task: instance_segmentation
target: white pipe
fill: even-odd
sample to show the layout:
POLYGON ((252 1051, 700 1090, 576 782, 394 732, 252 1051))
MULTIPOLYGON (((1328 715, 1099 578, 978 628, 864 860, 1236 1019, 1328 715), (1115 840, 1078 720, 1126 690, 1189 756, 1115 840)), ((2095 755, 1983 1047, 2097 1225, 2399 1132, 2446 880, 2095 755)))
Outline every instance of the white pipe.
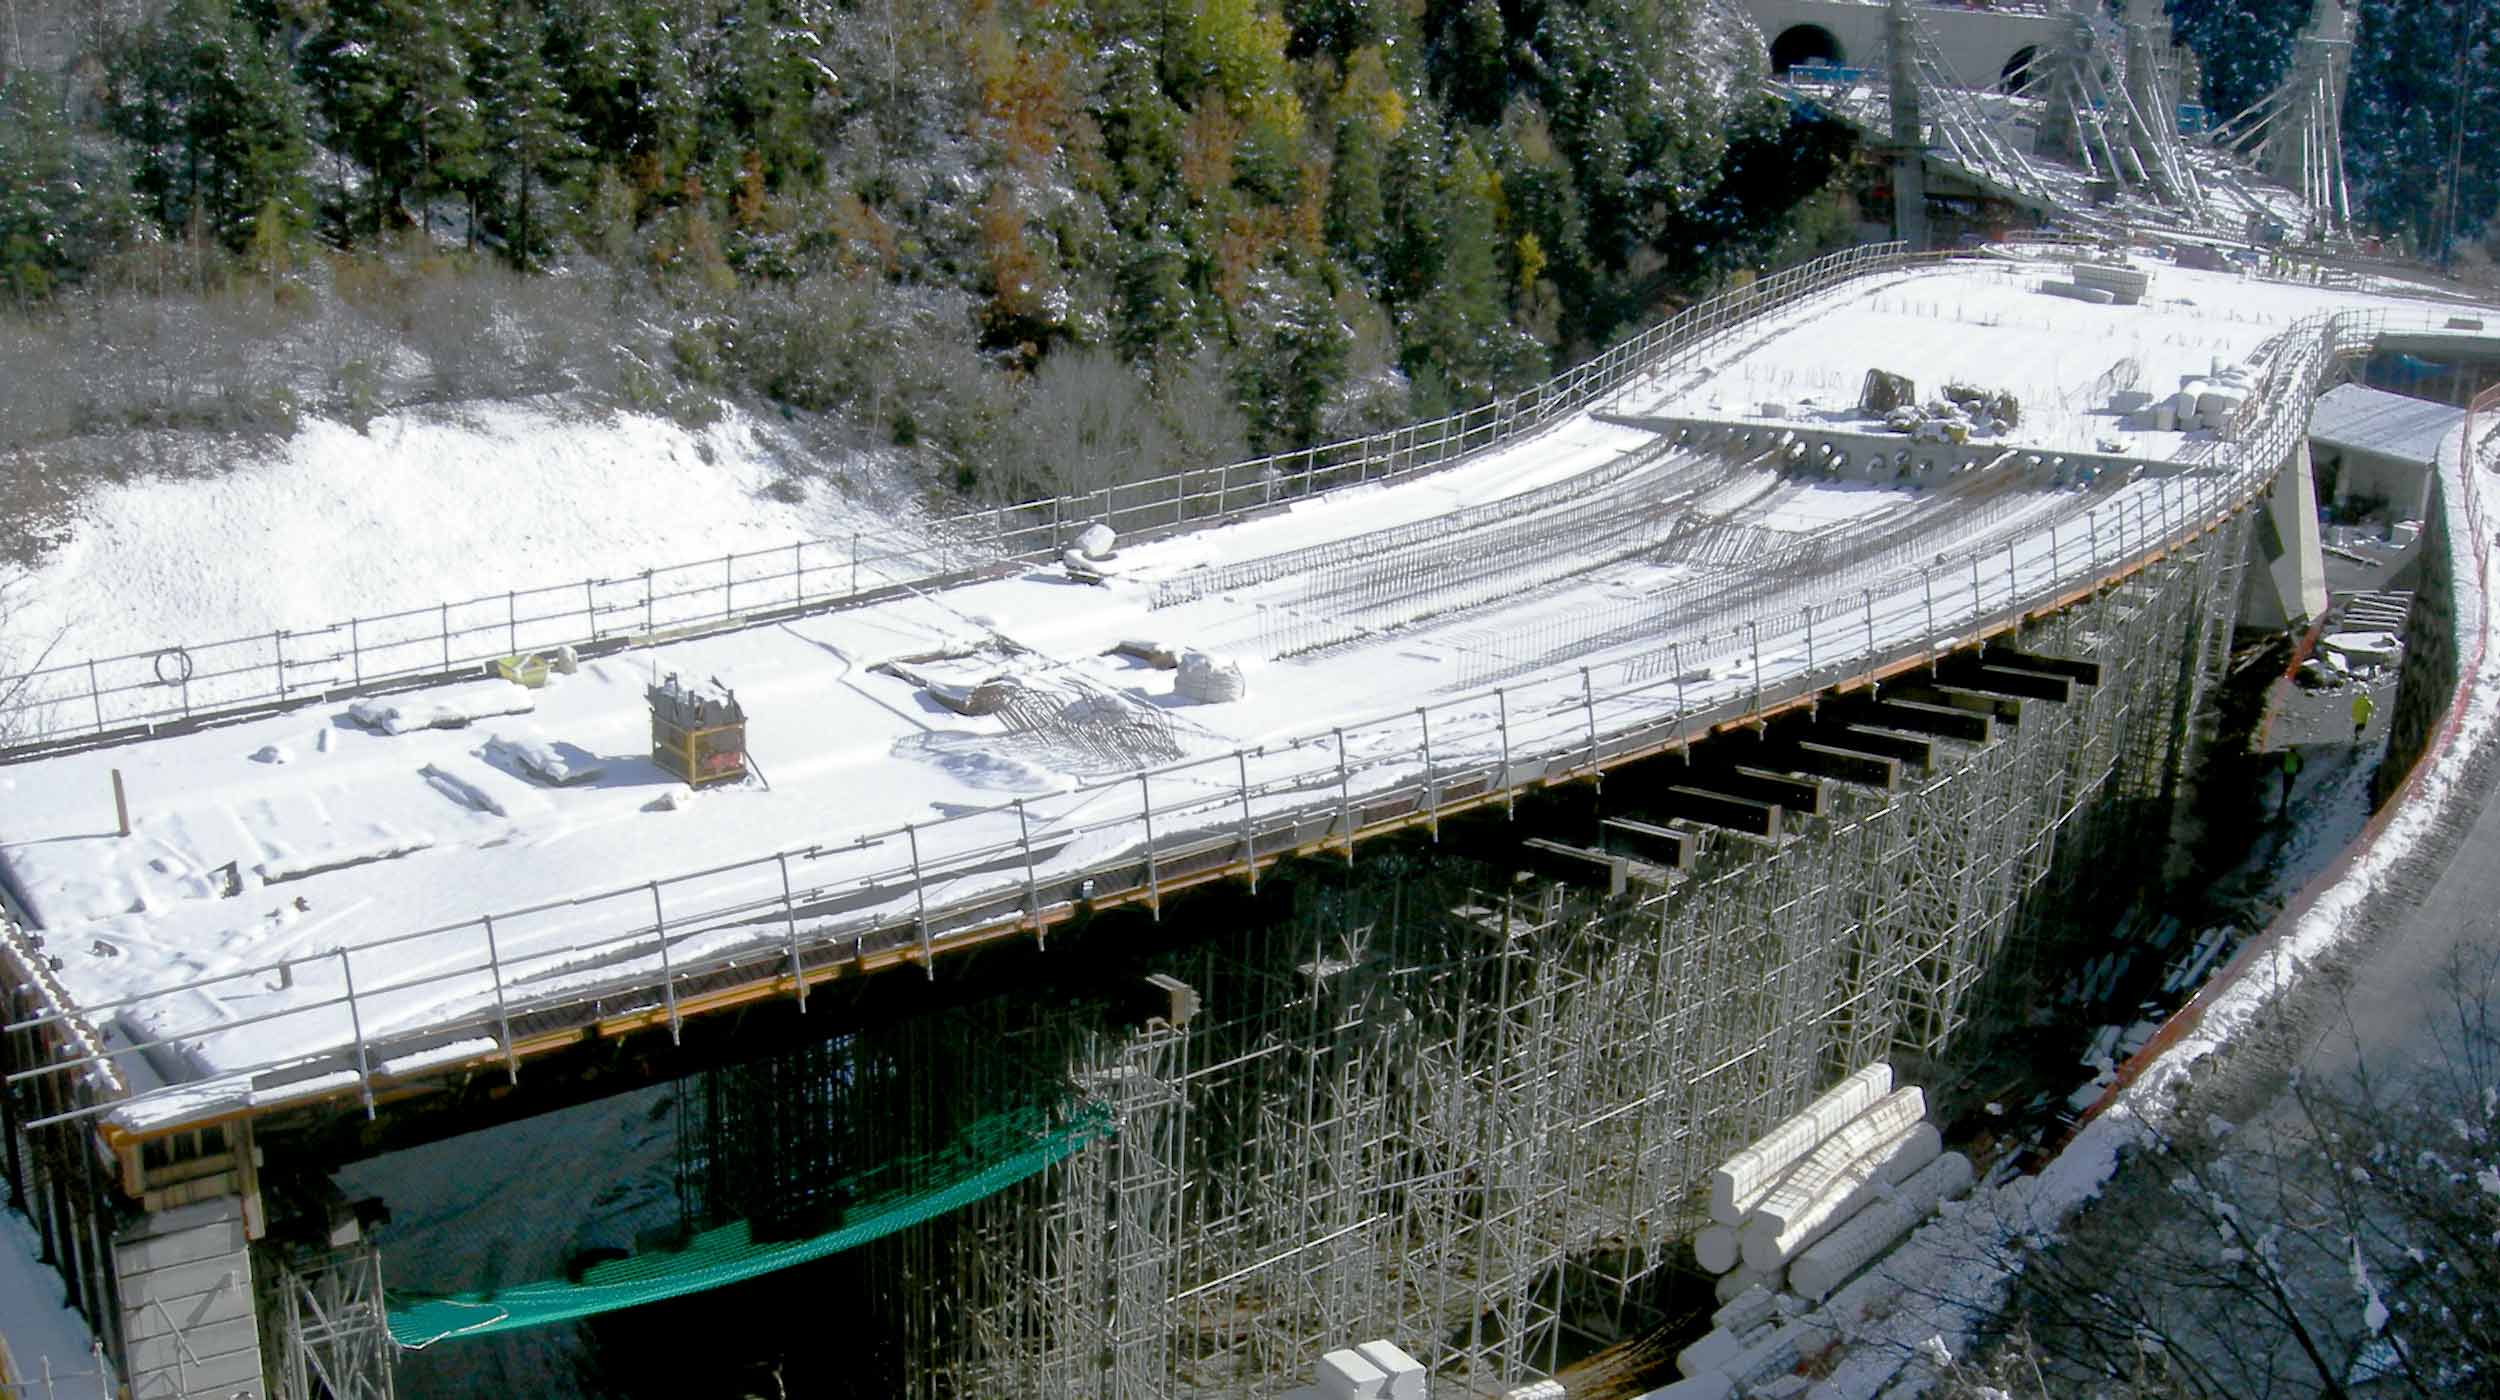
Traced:
POLYGON ((1750 1290, 1759 1289, 1768 1294, 1777 1295, 1784 1281, 1784 1270, 1760 1271, 1740 1268, 1719 1278, 1714 1291, 1718 1301, 1724 1305, 1732 1302, 1750 1290))
POLYGON ((1719 1308, 1713 1315, 1713 1326, 1741 1334, 1773 1320, 1776 1314, 1776 1294, 1771 1290, 1757 1285, 1749 1288, 1719 1308))
POLYGON ((1679 1374, 1686 1377, 1718 1372, 1742 1355, 1752 1343, 1769 1335, 1769 1326, 1764 1322, 1745 1334, 1723 1328, 1715 1329, 1680 1351, 1676 1359, 1679 1374))
POLYGON ((1752 1234, 1758 1222, 1767 1220, 1773 1232, 1785 1229, 1859 1156, 1916 1125, 1924 1116, 1924 1093, 1914 1085, 1885 1096, 1829 1133, 1788 1171, 1771 1190, 1763 1195, 1740 1227, 1740 1236, 1752 1234))
POLYGON ((1893 1087, 1890 1064, 1879 1061, 1853 1074, 1722 1165, 1713 1173, 1710 1214, 1717 1223, 1740 1226, 1748 1210, 1777 1183, 1781 1174, 1838 1128, 1886 1094, 1893 1087))
POLYGON ((1764 1268, 1781 1265, 1876 1201, 1885 1191, 1936 1160, 1941 1151, 1940 1136, 1932 1125, 1919 1123, 1852 1161, 1804 1213, 1783 1228, 1772 1229, 1765 1225, 1748 1226, 1741 1242, 1746 1264, 1764 1268))
POLYGON ((1699 1231, 1694 1240, 1695 1257, 1702 1268, 1711 1274, 1724 1274, 1737 1267, 1742 1257, 1741 1244, 1737 1229, 1716 1223, 1699 1231))
POLYGON ((1937 1208, 1940 1202, 1967 1192, 1974 1178, 1970 1162, 1959 1153, 1947 1153, 1899 1185, 1889 1197, 1866 1208, 1799 1255, 1789 1272, 1793 1288, 1807 1300, 1818 1302, 1831 1295, 1847 1278, 1886 1252, 1937 1208))

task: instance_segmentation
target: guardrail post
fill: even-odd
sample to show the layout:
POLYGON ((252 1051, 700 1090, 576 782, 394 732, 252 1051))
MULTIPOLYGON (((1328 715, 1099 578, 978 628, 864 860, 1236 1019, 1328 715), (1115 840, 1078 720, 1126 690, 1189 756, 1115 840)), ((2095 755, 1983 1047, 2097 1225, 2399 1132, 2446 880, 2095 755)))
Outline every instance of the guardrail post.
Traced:
POLYGON ((105 729, 105 723, 101 708, 100 687, 96 665, 92 657, 85 662, 90 682, 90 696, 96 730, 100 733, 105 729))
POLYGON ((805 601, 804 560, 804 542, 793 542, 792 549, 794 567, 793 574, 794 584, 793 605, 803 605, 805 601))
POLYGON ((283 628, 272 633, 272 640, 277 699, 284 700, 287 693, 287 685, 283 647, 284 638, 287 634, 283 628))
POLYGON ((663 991, 673 1044, 682 1044, 682 1028, 674 986, 673 969, 658 882, 654 881, 649 884, 655 915, 655 927, 663 973, 663 991))
POLYGON ((594 581, 586 578, 583 583, 585 607, 585 632, 588 640, 595 643, 599 637, 594 581))
POLYGON ((348 949, 342 945, 337 951, 341 966, 345 999, 350 1013, 355 1056, 362 1100, 369 1121, 377 1116, 375 1099, 372 1086, 368 1050, 361 1026, 361 1016, 352 980, 352 966, 348 949))
POLYGON ((1506 690, 1497 686, 1496 692, 1500 747, 1501 768, 1500 781, 1505 799, 1506 817, 1515 818, 1516 793, 1511 780, 1511 746, 1508 722, 1506 690))
POLYGON ((1141 809, 1143 814, 1150 914, 1154 920, 1160 921, 1159 867, 1155 844, 1149 775, 1142 773, 1137 776, 1141 792, 1141 809))
POLYGON ((653 569, 646 568, 640 573, 644 589, 643 609, 644 615, 644 634, 646 638, 655 630, 654 617, 654 600, 653 569))
POLYGON ((1926 607, 1925 650, 1927 654, 1927 664, 1932 665, 1935 659, 1938 637, 1935 610, 1934 585, 1934 568, 1930 566, 1922 570, 1926 607))
POLYGON ((736 556, 732 553, 723 555, 724 573, 724 604, 722 616, 725 621, 734 616, 734 560, 736 556))
POLYGON ((2014 545, 2010 540, 2007 545, 2009 590, 2008 612, 2018 611, 2020 604, 2019 583, 2017 559, 2014 545))
POLYGON ((360 619, 351 618, 349 623, 351 635, 350 657, 353 682, 360 688, 362 684, 361 658, 360 619))
POLYGON ((934 981, 934 959, 927 914, 925 887, 926 883, 922 868, 920 847, 916 824, 906 823, 905 830, 911 854, 913 884, 915 900, 917 933, 925 971, 929 980, 934 981))
POLYGON ((1670 646, 1670 666, 1676 691, 1676 739, 1688 768, 1691 761, 1690 743, 1687 734, 1687 722, 1686 675, 1680 659, 1680 641, 1671 641, 1670 646))
POLYGON ((787 951, 798 1009, 801 1015, 807 1012, 808 988, 804 973, 795 918, 795 910, 786 852, 776 852, 782 891, 787 951))
POLYGON ((481 917, 489 952, 489 968, 493 979, 499 1036, 504 1049, 509 1082, 517 1086, 517 1052, 513 1043, 504 984, 501 973, 498 943, 492 917, 481 917))
POLYGON ((1863 591, 1864 614, 1866 635, 1867 676, 1871 685, 1876 659, 1877 646, 1871 588, 1863 591))
POLYGON ((449 643, 448 614, 448 601, 438 604, 438 624, 441 648, 441 665, 443 670, 447 672, 451 669, 451 651, 449 643))
POLYGON ((1751 619, 1747 624, 1751 638, 1752 665, 1754 690, 1752 706, 1758 721, 1762 703, 1763 685, 1763 663, 1760 644, 1758 619, 1751 619))
POLYGON ((1421 736, 1428 829, 1435 844, 1440 836, 1437 775, 1435 771, 1432 753, 1428 711, 1428 707, 1418 707, 1417 714, 1421 736))
POLYGON ((1343 728, 1333 728, 1337 754, 1340 785, 1340 808, 1339 819, 1343 832, 1345 854, 1348 865, 1352 865, 1354 857, 1355 832, 1350 800, 1350 772, 1343 728))
POLYGON ((1599 760, 1597 731, 1594 709, 1593 685, 1590 668, 1584 666, 1579 669, 1583 682, 1583 698, 1589 754, 1588 767, 1593 776, 1599 776, 1599 760))
POLYGON ((1046 933, 1041 916, 1037 877, 1025 799, 1020 797, 1013 801, 1019 824, 1019 842, 1025 873, 1026 912, 1037 933, 1037 947, 1046 950, 1046 933))
POLYGON ((1236 749, 1237 775, 1237 788, 1240 810, 1240 838, 1242 846, 1242 858, 1248 873, 1250 892, 1256 894, 1258 879, 1257 855, 1247 777, 1245 750, 1236 749))

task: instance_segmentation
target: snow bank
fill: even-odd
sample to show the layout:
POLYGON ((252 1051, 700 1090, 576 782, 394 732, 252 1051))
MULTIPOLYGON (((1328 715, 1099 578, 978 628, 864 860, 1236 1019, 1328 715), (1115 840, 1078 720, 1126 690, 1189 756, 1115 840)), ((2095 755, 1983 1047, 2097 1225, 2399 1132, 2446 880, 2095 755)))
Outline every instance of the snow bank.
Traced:
POLYGON ((774 487, 789 449, 768 427, 734 411, 698 432, 666 419, 628 413, 593 416, 547 400, 386 414, 364 432, 315 418, 282 444, 202 473, 97 485, 72 505, 63 540, 22 581, 25 613, 9 621, 19 640, 54 638, 54 663, 290 629, 523 588, 637 573, 647 567, 861 531, 891 538, 892 526, 814 482, 787 501, 774 487))

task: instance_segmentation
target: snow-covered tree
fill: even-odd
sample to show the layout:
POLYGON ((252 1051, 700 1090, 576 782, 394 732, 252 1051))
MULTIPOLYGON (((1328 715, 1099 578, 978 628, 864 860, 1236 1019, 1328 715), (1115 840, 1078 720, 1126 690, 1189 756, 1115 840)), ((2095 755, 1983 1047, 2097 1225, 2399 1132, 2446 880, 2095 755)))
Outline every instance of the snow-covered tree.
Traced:
POLYGON ((2473 239, 2500 210, 2500 0, 2359 0, 2351 79, 2344 114, 2348 168, 2372 223, 2430 257, 2443 259, 2457 242, 2473 239))

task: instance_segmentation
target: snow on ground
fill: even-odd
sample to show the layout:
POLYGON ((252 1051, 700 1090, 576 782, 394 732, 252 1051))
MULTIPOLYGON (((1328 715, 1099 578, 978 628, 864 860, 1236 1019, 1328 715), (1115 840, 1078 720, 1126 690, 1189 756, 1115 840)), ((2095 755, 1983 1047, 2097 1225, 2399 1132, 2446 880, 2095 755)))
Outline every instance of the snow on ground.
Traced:
POLYGON ((699 431, 647 414, 573 411, 555 400, 402 411, 374 419, 365 432, 317 418, 255 458, 211 474, 148 477, 96 486, 76 502, 60 542, 15 584, 25 603, 0 642, 28 658, 49 644, 53 664, 258 634, 546 585, 863 531, 872 544, 893 526, 814 478, 787 501, 770 493, 790 449, 772 428, 734 409, 699 431))
POLYGON ((2067 451, 2092 451, 2100 438, 2115 434, 2131 439, 2133 455, 2172 457, 2196 434, 2134 430, 2093 386, 2124 359, 2136 362, 2138 391, 2165 397, 2219 366, 2243 362, 2271 337, 2304 317, 2366 304, 2400 322, 2442 327, 2457 308, 2449 302, 2364 297, 2350 290, 2183 269, 2139 259, 2154 275, 2146 300, 2138 306, 2095 306, 2040 293, 2041 282, 2066 278, 2067 262, 2045 258, 2021 263, 1957 264, 1948 272, 1902 279, 1837 304, 1824 298, 1777 318, 1790 333, 1760 341, 1700 382, 1653 394, 1626 394, 1621 411, 1773 421, 1758 411, 1765 402, 1789 405, 1789 417, 1866 428, 1855 411, 1865 373, 1873 367, 1908 375, 1928 398, 1949 382, 2014 391, 2023 409, 2020 425, 1999 442, 2067 451))
MULTIPOLYGON (((1758 466, 1656 449, 1649 434, 1580 417, 1445 473, 1298 502, 1270 517, 1122 551, 1109 587, 1086 587, 1054 569, 599 660, 535 693, 529 712, 396 735, 372 733, 332 702, 245 724, 0 769, 0 857, 43 928, 71 994, 125 1041, 166 1040, 147 1070, 183 1080, 296 1063, 315 1079, 256 1091, 230 1081, 159 1101, 160 1111, 354 1081, 323 1054, 352 1040, 406 1038, 512 999, 569 995, 781 938, 779 850, 810 931, 910 926, 919 909, 1020 887, 1028 875, 1063 883, 1138 849, 1148 819, 1161 839, 1271 825, 1382 792, 1483 772, 1506 784, 1585 755, 1592 737, 1749 700, 1871 652, 1929 644, 2073 574, 2084 559, 2111 565, 2234 484, 2213 470, 2107 478, 2083 492, 2008 468, 1911 488, 1792 481, 1758 466), (689 795, 650 761, 644 685, 669 673, 722 681, 742 699, 762 783, 689 795), (1130 639, 1219 650, 1246 663, 1249 695, 1215 706, 1180 701, 1168 675, 1114 649, 1130 639), (958 687, 1004 677, 1044 697, 1044 719, 960 715, 887 661, 958 687), (1157 583, 1334 542, 1332 557, 1155 607, 1157 583), (605 770, 563 789, 532 781, 512 755, 541 749, 605 770), (134 835, 113 835, 113 769, 127 780, 134 835), (352 971, 361 1018, 337 1004, 352 971), (505 965, 500 981, 485 972, 489 936, 505 965), (660 894, 668 952, 650 935, 660 894)), ((1981 265, 1863 283, 1767 327, 1744 327, 1742 365, 1823 357, 1860 365, 1898 348, 1906 295, 1935 306, 2010 293, 2004 272, 1981 265)), ((1997 326, 1947 328, 2028 390, 2072 371, 2073 327, 2009 317, 1997 326)))

